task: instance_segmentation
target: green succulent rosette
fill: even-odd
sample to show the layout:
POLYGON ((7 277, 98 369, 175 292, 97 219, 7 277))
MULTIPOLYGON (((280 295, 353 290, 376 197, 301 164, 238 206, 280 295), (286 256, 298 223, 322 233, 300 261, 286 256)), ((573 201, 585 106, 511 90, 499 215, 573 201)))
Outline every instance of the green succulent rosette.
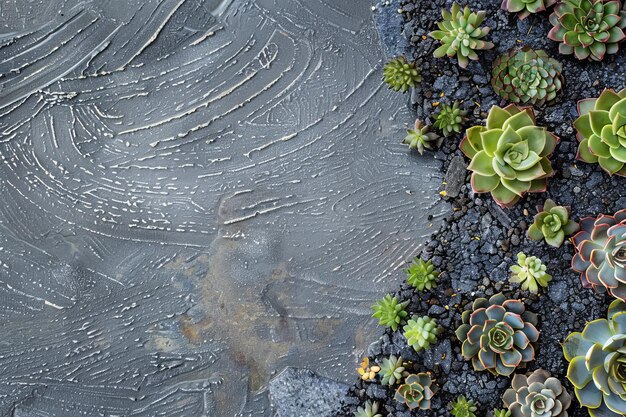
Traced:
POLYGON ((456 56, 460 67, 466 68, 470 60, 478 60, 477 50, 485 50, 493 48, 495 44, 482 40, 491 32, 489 27, 481 28, 480 26, 485 19, 486 12, 480 11, 476 13, 472 12, 468 5, 463 9, 455 2, 450 11, 442 10, 442 16, 443 20, 437 23, 438 30, 432 32, 428 35, 441 42, 441 46, 435 50, 434 55, 437 59, 445 56, 452 57, 456 56))
POLYGON ((570 219, 570 208, 565 206, 558 206, 552 199, 547 199, 543 206, 537 206, 538 213, 534 217, 533 223, 528 230, 528 237, 537 241, 544 239, 548 245, 555 247, 559 247, 563 244, 565 237, 571 235, 579 230, 579 224, 570 219))
POLYGON ((405 309, 409 302, 408 301, 400 302, 396 296, 392 296, 388 294, 380 300, 372 307, 373 313, 372 317, 379 319, 379 325, 390 327, 395 331, 397 331, 399 325, 403 323, 408 314, 405 309))
POLYGON ((616 92, 610 89, 605 89, 598 98, 592 98, 579 101, 578 106, 579 117, 575 120, 574 125, 577 131, 577 137, 579 141, 579 145, 577 158, 588 163, 598 163, 602 169, 611 175, 615 174, 626 177, 626 89, 616 92))
POLYGON ((519 20, 523 20, 531 14, 533 14, 545 11, 547 8, 555 4, 558 0, 503 0, 501 6, 503 10, 513 13, 518 13, 519 20))
POLYGON ((619 45, 626 37, 623 29, 626 27, 626 14, 622 9, 622 4, 620 0, 563 0, 555 6, 554 11, 550 17, 550 21, 553 26, 547 37, 559 43, 559 53, 566 55, 574 54, 580 60, 589 59, 597 61, 603 60, 606 54, 614 54, 619 50, 619 45))
POLYGON ((510 388, 506 390, 502 398, 505 405, 510 412, 512 417, 568 417, 567 411, 571 404, 571 396, 563 386, 560 380, 550 375, 550 373, 542 369, 539 369, 527 375, 517 374, 513 377, 510 388))
POLYGON ((553 101, 561 90, 563 84, 562 67, 561 63, 550 57, 544 50, 533 50, 527 46, 521 49, 515 48, 497 58, 493 64, 491 84, 494 91, 506 100, 518 104, 529 104, 537 106, 541 106, 547 102, 553 101))
POLYGON ((469 400, 463 395, 459 395, 452 404, 450 412, 455 417, 476 417, 475 413, 478 408, 476 404, 473 400, 469 400))
POLYGON ((430 410, 431 406, 431 400, 436 392, 436 388, 429 373, 419 373, 417 374, 412 374, 407 376, 403 384, 399 386, 395 393, 394 398, 397 402, 404 403, 410 409, 430 410))
POLYGON ((519 365, 529 362, 534 359, 535 353, 533 344, 539 339, 539 332, 536 328, 537 318, 533 313, 526 311, 524 304, 519 300, 507 300, 503 294, 499 293, 489 299, 481 298, 474 301, 471 310, 465 310, 462 315, 462 323, 456 331, 456 336, 462 343, 462 354, 465 359, 471 361, 475 370, 480 371, 486 370, 494 374, 507 376, 512 374, 519 365))
POLYGON ((471 159, 468 169, 472 172, 471 180, 474 193, 490 193, 498 205, 511 208, 525 193, 544 192, 547 186, 547 178, 554 174, 549 157, 554 150, 559 139, 545 128, 536 126, 534 113, 531 108, 520 108, 515 105, 510 105, 503 109, 497 106, 491 108, 485 126, 475 126, 467 130, 466 135, 460 146, 464 154, 471 159))
POLYGON ((389 87, 395 91, 402 91, 404 94, 410 87, 414 88, 422 79, 420 71, 416 66, 415 63, 408 63, 404 57, 400 57, 389 60, 383 70, 384 77, 382 77, 389 87))
POLYGON ((435 287, 437 279, 440 273, 435 268, 431 260, 425 261, 420 258, 415 258, 409 267, 403 271, 407 274, 407 283, 420 291, 429 290, 435 287))
POLYGON ((439 147, 443 141, 443 137, 439 136, 436 132, 431 132, 431 126, 425 125, 418 119, 415 123, 414 129, 407 129, 407 136, 404 138, 403 143, 409 145, 409 149, 416 149, 422 156, 425 150, 426 149, 433 150, 434 146, 439 147))
POLYGON ((522 290, 527 290, 534 294, 538 293, 539 287, 546 288, 552 279, 552 276, 546 272, 547 268, 537 256, 528 256, 521 252, 517 254, 518 265, 512 265, 510 268, 511 273, 510 282, 522 284, 521 285, 522 290))
POLYGON ((626 304, 620 300, 614 300, 609 307, 606 319, 599 319, 588 322, 582 332, 575 332, 569 335, 563 344, 564 357, 569 362, 567 377, 575 388, 575 394, 581 405, 587 408, 591 417, 623 417, 626 413, 626 304))
POLYGON ((405 338, 407 339, 407 343, 417 352, 428 348, 437 341, 437 336, 443 331, 437 324, 436 319, 425 316, 420 317, 416 315, 414 315, 403 328, 405 338))

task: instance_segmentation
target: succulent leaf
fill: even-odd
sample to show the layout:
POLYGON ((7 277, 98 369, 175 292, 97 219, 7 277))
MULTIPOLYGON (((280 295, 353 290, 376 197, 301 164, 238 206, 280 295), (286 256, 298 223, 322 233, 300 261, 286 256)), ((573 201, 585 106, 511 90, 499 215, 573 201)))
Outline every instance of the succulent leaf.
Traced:
POLYGON ((433 383, 431 376, 427 373, 409 374, 405 379, 404 383, 397 388, 394 397, 395 400, 406 405, 410 410, 417 408, 421 410, 429 410, 431 407, 431 400, 437 391, 437 387, 433 383))
POLYGON ((407 282, 419 291, 428 290, 436 287, 436 281, 439 275, 439 272, 435 270, 434 266, 430 260, 426 262, 419 258, 415 258, 409 268, 404 270, 408 274, 407 282))
POLYGON ((430 126, 423 124, 419 119, 415 121, 414 129, 407 129, 407 135, 402 142, 409 145, 409 149, 416 149, 420 155, 423 155, 425 149, 432 150, 434 149, 433 145, 439 147, 443 141, 443 137, 441 137, 436 133, 430 131, 430 126))
POLYGON ((596 61, 602 61, 606 54, 613 54, 617 52, 620 44, 626 37, 624 30, 626 26, 626 12, 622 11, 622 5, 621 0, 562 0, 555 7, 550 17, 550 21, 553 26, 547 37, 559 43, 559 53, 567 55, 574 54, 576 58, 581 60, 588 59, 596 61))
POLYGON ((381 368, 380 374, 381 378, 381 385, 387 385, 392 386, 396 384, 402 377, 405 370, 405 364, 402 357, 396 357, 395 355, 391 355, 389 358, 385 358, 380 366, 381 368))
POLYGON ((421 317, 414 315, 403 328, 405 337, 409 345, 417 352, 428 348, 437 341, 437 336, 441 333, 442 329, 437 324, 436 320, 426 316, 421 317))
POLYGON ((597 163, 610 175, 616 174, 622 176, 626 176, 626 89, 618 92, 606 88, 597 99, 587 99, 580 102, 578 106, 579 116, 574 123, 579 141, 578 159, 588 163, 597 163))
POLYGON ((517 283, 521 284, 522 289, 530 291, 532 293, 537 293, 540 287, 546 288, 552 279, 552 276, 546 272, 546 266, 535 256, 527 256, 521 252, 517 254, 518 264, 510 267, 511 274, 510 281, 513 283, 517 283))
POLYGON ((552 58, 543 50, 533 50, 526 47, 522 49, 514 48, 495 60, 493 64, 491 84, 495 92, 508 101, 518 104, 527 104, 540 106, 555 99, 563 86, 562 66, 558 61, 552 58))
POLYGON ((588 323, 582 333, 576 332, 569 335, 563 344, 563 350, 565 358, 569 363, 567 377, 574 386, 575 393, 581 405, 588 408, 591 415, 607 417, 619 417, 626 414, 626 399, 624 395, 626 384, 626 329, 623 325, 626 321, 626 304, 620 300, 615 300, 611 303, 606 319, 595 320, 588 323))
POLYGON ((446 137, 454 133, 460 133, 464 123, 466 122, 467 110, 460 109, 458 101, 455 101, 452 106, 444 103, 440 105, 439 111, 436 113, 435 118, 434 127, 440 129, 446 137))
POLYGON ((416 67, 415 63, 408 63, 404 57, 400 57, 389 60, 386 64, 383 71, 384 77, 384 81, 388 84, 389 88, 395 91, 402 91, 404 94, 410 87, 415 88, 416 84, 420 83, 422 79, 420 70, 416 67))
POLYGON ((367 400, 364 406, 359 406, 354 414, 354 417, 383 417, 379 412, 378 414, 379 406, 377 401, 372 402, 367 400))
POLYGON ((547 178, 554 174, 549 158, 559 139, 545 128, 536 126, 534 113, 531 108, 520 108, 513 104, 503 108, 493 105, 487 118, 486 126, 476 126, 468 129, 460 146, 463 153, 471 159, 468 169, 473 172, 471 181, 474 192, 479 193, 490 192, 496 203, 502 207, 512 207, 525 193, 544 192, 547 185, 547 178))
POLYGON ((518 300, 508 300, 500 293, 493 296, 489 299, 481 298, 475 300, 470 310, 466 310, 462 316, 462 323, 456 332, 457 337, 462 343, 462 354, 466 360, 471 360, 475 370, 480 371, 486 370, 494 374, 508 376, 521 364, 529 362, 534 359, 534 344, 538 341, 539 333, 535 327, 537 320, 535 315, 525 310, 524 304, 518 300))
POLYGON ((519 20, 523 20, 531 14, 533 14, 545 11, 549 7, 555 4, 558 0, 503 0, 502 3, 501 8, 506 11, 513 13, 518 13, 519 20))
POLYGON ((442 10, 442 16, 443 20, 437 23, 438 30, 431 32, 429 35, 436 40, 440 41, 441 46, 435 50, 434 56, 440 58, 445 56, 452 57, 456 56, 460 67, 466 68, 470 60, 478 60, 477 50, 485 50, 494 48, 494 44, 483 40, 490 32, 490 28, 481 28, 480 26, 485 17, 485 12, 481 11, 476 13, 472 12, 468 5, 463 9, 455 2, 450 11, 442 10))
POLYGON ((398 298, 389 294, 387 294, 384 298, 378 301, 372 308, 374 311, 372 317, 379 319, 379 325, 390 327, 395 331, 397 331, 399 325, 403 323, 408 314, 405 309, 408 304, 408 301, 403 302, 399 302, 398 298))
POLYGON ((599 293, 609 292, 614 297, 626 301, 626 210, 622 210, 613 215, 600 215, 596 218, 586 218, 581 221, 581 231, 572 238, 576 248, 576 253, 572 260, 572 269, 580 274, 583 287, 591 287, 599 293))

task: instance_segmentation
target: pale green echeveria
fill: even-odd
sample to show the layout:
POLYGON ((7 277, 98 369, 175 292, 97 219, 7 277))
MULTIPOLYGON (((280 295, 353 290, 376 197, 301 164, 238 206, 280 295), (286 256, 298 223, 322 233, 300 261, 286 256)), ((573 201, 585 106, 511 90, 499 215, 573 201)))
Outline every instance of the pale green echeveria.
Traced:
POLYGON ((598 163, 602 169, 611 175, 615 174, 626 177, 626 89, 617 92, 606 88, 598 98, 592 98, 579 101, 578 106, 579 116, 574 123, 577 133, 577 137, 580 142, 577 158, 588 163, 598 163))
POLYGON ((512 417, 568 417, 567 411, 571 404, 571 396, 563 386, 560 380, 550 375, 550 373, 542 369, 539 369, 527 375, 517 374, 513 377, 510 388, 506 390, 502 398, 505 405, 511 413, 512 417))
POLYGON ((506 11, 513 13, 517 13, 520 20, 524 19, 531 14, 533 14, 545 11, 547 8, 555 4, 558 0, 503 0, 502 3, 501 8, 506 11))
POLYGON ((437 324, 436 320, 427 316, 423 316, 421 317, 414 315, 403 328, 405 338, 406 338, 409 345, 417 352, 428 348, 437 341, 437 336, 441 333, 442 329, 437 324))
POLYGON ((400 302, 396 296, 391 297, 391 294, 387 294, 384 298, 378 301, 372 308, 374 312, 372 317, 379 319, 379 325, 390 327, 395 331, 397 330, 399 325, 403 323, 408 314, 405 309, 409 302, 408 301, 400 302))
POLYGON ((547 185, 547 178, 554 174, 549 157, 554 150, 559 139, 545 128, 536 126, 532 108, 520 108, 515 105, 510 105, 505 108, 494 106, 490 110, 485 126, 475 126, 467 130, 466 135, 460 146, 464 154, 471 159, 468 169, 472 172, 472 187, 475 193, 490 193, 500 207, 512 207, 525 193, 545 192, 547 185))
POLYGON ((460 67, 466 68, 470 60, 478 60, 477 50, 485 50, 494 48, 494 44, 483 40, 490 31, 489 27, 480 28, 485 18, 487 12, 481 11, 477 13, 472 12, 468 5, 463 9, 455 2, 450 11, 442 10, 442 14, 443 20, 437 24, 439 30, 433 31, 429 35, 440 42, 441 46, 435 50, 434 55, 437 59, 445 56, 452 57, 456 56, 460 67))
POLYGON ((405 370, 405 365, 404 361, 402 357, 397 357, 391 354, 389 358, 385 358, 380 366, 381 368, 379 374, 381 377, 381 384, 391 386, 396 384, 402 377, 405 370))
POLYGON ((546 272, 547 268, 537 256, 528 256, 520 251, 517 255, 518 264, 510 266, 511 275, 510 282, 521 284, 521 288, 536 294, 540 287, 546 288, 552 279, 552 276, 546 272))
POLYGON ((383 417, 379 412, 378 414, 379 406, 377 401, 372 402, 368 400, 363 406, 359 406, 354 416, 357 417, 383 417))
POLYGON ((569 335, 563 344, 564 357, 569 362, 567 377, 575 388, 575 393, 581 405, 587 408, 591 417, 623 417, 626 413, 626 304, 620 300, 615 300, 610 305, 608 310, 607 319, 600 319, 589 322, 581 332, 575 332, 569 335))
POLYGON ((419 119, 415 121, 414 129, 407 129, 407 136, 404 138, 403 143, 409 145, 409 149, 416 149, 420 155, 423 155, 425 149, 433 150, 435 146, 439 147, 444 139, 436 133, 431 131, 431 126, 423 124, 419 119))
POLYGON ((558 206, 552 199, 546 199, 544 206, 537 206, 538 213, 534 217, 533 223, 529 228, 527 233, 530 238, 537 241, 545 239, 546 243, 554 247, 559 247, 563 244, 565 237, 579 231, 579 224, 570 219, 570 208, 565 206, 558 206))

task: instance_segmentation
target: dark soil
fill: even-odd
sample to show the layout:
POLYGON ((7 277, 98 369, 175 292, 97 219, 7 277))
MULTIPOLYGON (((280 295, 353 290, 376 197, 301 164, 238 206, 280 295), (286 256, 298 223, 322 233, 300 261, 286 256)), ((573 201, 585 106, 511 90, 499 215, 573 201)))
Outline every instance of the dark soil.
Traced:
MULTIPOLYGON (((397 13, 401 7, 404 17, 403 28, 382 26, 380 31, 401 31, 410 45, 411 57, 422 68, 423 82, 410 96, 410 104, 418 118, 432 122, 433 102, 461 101, 470 114, 466 127, 482 123, 492 105, 507 105, 493 91, 489 83, 492 60, 512 47, 527 45, 535 49, 543 49, 563 63, 566 83, 563 92, 554 103, 536 110, 538 125, 545 126, 561 138, 552 159, 556 175, 549 180, 547 194, 530 194, 511 209, 500 209, 488 194, 473 194, 465 166, 468 161, 457 148, 462 136, 448 137, 434 156, 442 161, 449 193, 445 198, 453 208, 453 212, 421 253, 422 259, 431 259, 442 272, 437 289, 420 293, 405 284, 397 293, 400 299, 411 299, 408 310, 413 314, 426 314, 437 319, 445 330, 435 347, 417 354, 409 347, 401 333, 388 330, 370 349, 369 356, 376 363, 391 354, 399 355, 413 362, 415 371, 432 371, 440 388, 430 412, 412 411, 392 399, 394 391, 375 382, 358 382, 352 392, 355 403, 362 403, 367 399, 380 402, 383 416, 449 415, 448 405, 461 393, 479 404, 478 416, 492 416, 491 410, 502 407, 501 396, 510 383, 510 379, 472 370, 471 364, 463 360, 454 332, 460 323, 462 310, 477 297, 487 297, 498 292, 524 301, 528 309, 538 314, 541 334, 536 360, 520 372, 543 368, 560 378, 573 395, 573 388, 565 376, 567 366, 560 344, 570 332, 582 330, 586 322, 605 315, 610 299, 582 287, 578 274, 569 268, 575 247, 568 241, 559 249, 527 239, 526 232, 538 205, 551 198, 561 205, 571 206, 573 219, 613 212, 626 207, 626 179, 607 175, 599 167, 575 160, 577 142, 572 124, 577 115, 576 102, 581 99, 598 96, 605 87, 619 89, 626 87, 626 50, 607 58, 601 63, 579 61, 572 56, 559 56, 557 43, 546 38, 551 27, 547 13, 531 16, 522 22, 514 15, 500 10, 500 0, 460 0, 461 5, 470 4, 473 11, 488 10, 487 25, 493 29, 488 39, 496 44, 495 50, 479 52, 480 61, 472 62, 465 71, 450 59, 434 59, 431 54, 438 45, 426 35, 434 29, 443 7, 449 8, 453 2, 441 0, 407 0, 379 7, 379 13, 397 13), (521 251, 540 257, 554 277, 548 288, 533 296, 508 283, 509 267, 516 262, 516 254, 521 251)), ((574 399, 568 414, 576 417, 589 415, 574 399)), ((341 414, 352 416, 357 406, 347 404, 341 414)), ((382 39, 393 39, 389 34, 383 33, 382 39)))

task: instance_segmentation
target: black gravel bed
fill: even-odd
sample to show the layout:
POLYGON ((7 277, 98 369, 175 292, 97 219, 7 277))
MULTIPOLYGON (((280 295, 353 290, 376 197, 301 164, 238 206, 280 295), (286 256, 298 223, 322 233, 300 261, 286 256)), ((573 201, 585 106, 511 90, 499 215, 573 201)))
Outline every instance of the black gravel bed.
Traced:
MULTIPOLYGON (((626 87, 626 50, 607 56, 603 62, 579 61, 572 56, 559 56, 557 43, 546 38, 551 27, 547 13, 531 16, 520 22, 515 15, 500 10, 500 0, 459 0, 460 5, 469 4, 473 11, 486 10, 488 14, 486 24, 493 29, 488 37, 497 46, 491 51, 479 51, 480 61, 472 62, 465 71, 449 58, 436 59, 431 56, 438 43, 427 36, 441 17, 441 8, 450 8, 452 1, 436 0, 411 0, 380 7, 383 13, 397 13, 400 7, 404 15, 403 27, 380 26, 383 39, 394 39, 387 32, 401 32, 410 45, 411 57, 422 69, 423 83, 409 95, 409 104, 419 119, 433 123, 434 102, 452 103, 456 98, 469 113, 466 127, 482 124, 491 106, 508 104, 494 93, 489 83, 492 60, 511 48, 527 45, 535 49, 543 49, 564 64, 565 87, 555 102, 536 110, 537 124, 546 127, 562 139, 551 158, 556 174, 549 180, 546 194, 529 194, 510 210, 497 207, 489 194, 476 194, 472 192, 466 166, 468 161, 458 148, 462 135, 448 137, 434 156, 441 161, 446 177, 446 200, 454 209, 419 255, 425 260, 430 259, 441 272, 436 289, 419 293, 405 283, 396 293, 401 300, 411 300, 407 310, 412 314, 432 316, 444 329, 437 343, 428 350, 415 353, 400 332, 387 331, 369 348, 370 361, 378 363, 391 354, 400 355, 413 363, 412 372, 431 371, 439 388, 430 411, 410 411, 392 398, 396 389, 381 386, 378 382, 358 381, 351 391, 352 398, 339 415, 352 417, 357 405, 369 400, 380 402, 382 416, 449 415, 449 405, 460 393, 480 404, 477 416, 491 416, 493 408, 502 408, 501 396, 510 383, 509 378, 476 371, 461 357, 461 345, 454 333, 461 321, 461 313, 466 305, 479 297, 488 297, 501 291, 509 298, 523 299, 528 310, 538 313, 540 336, 535 361, 517 371, 522 373, 542 367, 560 378, 573 396, 573 388, 565 376, 568 364, 562 356, 561 342, 573 331, 582 331, 586 322, 604 316, 611 298, 582 287, 579 275, 570 268, 574 247, 568 240, 559 249, 527 239, 526 232, 538 205, 551 197, 557 204, 571 206, 573 220, 604 213, 611 214, 626 207, 626 178, 608 176, 597 164, 588 164, 576 160, 577 142, 572 124, 577 116, 576 104, 578 100, 598 96, 605 87, 618 90, 626 87), (541 289, 539 295, 533 295, 508 282, 509 267, 516 262, 516 255, 519 251, 540 257, 553 277, 547 289, 541 289)), ((568 414, 578 417, 589 416, 574 398, 568 414)))

